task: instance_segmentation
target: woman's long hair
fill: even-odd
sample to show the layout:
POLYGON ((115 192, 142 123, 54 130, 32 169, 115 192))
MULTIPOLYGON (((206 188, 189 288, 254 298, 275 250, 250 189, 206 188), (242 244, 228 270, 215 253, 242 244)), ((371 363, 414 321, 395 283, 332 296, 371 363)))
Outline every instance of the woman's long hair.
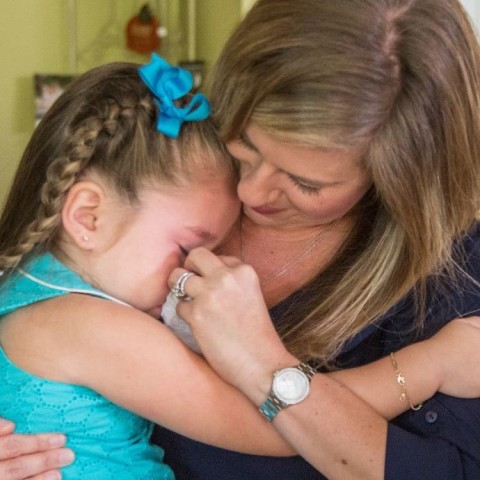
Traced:
POLYGON ((302 358, 329 363, 345 342, 368 324, 375 322, 413 288, 417 302, 419 324, 423 318, 426 285, 438 274, 455 271, 451 245, 473 225, 480 205, 480 51, 478 41, 458 0, 259 0, 229 40, 211 76, 210 92, 216 120, 225 141, 235 138, 250 121, 279 139, 322 147, 360 147, 364 154, 362 160, 373 181, 373 188, 356 208, 357 220, 349 239, 329 266, 310 284, 311 300, 303 306, 296 305, 281 333, 290 350, 302 358))

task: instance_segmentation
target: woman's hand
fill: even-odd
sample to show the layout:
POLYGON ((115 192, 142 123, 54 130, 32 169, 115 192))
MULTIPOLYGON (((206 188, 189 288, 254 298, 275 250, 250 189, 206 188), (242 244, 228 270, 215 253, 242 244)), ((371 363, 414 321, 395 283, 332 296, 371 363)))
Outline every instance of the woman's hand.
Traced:
POLYGON ((65 436, 61 434, 22 435, 13 433, 14 429, 14 423, 0 419, 0 479, 5 480, 18 480, 22 479, 37 480, 57 480, 62 477, 58 469, 71 463, 74 458, 72 451, 61 447, 65 446, 65 436))
MULTIPOLYGON (((286 350, 275 330, 263 298, 258 279, 252 267, 242 264, 238 259, 227 257, 217 257, 206 249, 199 248, 191 251, 186 260, 185 268, 198 274, 186 280, 185 293, 192 297, 193 301, 180 301, 177 307, 177 313, 189 323, 206 359, 219 374, 243 392, 257 407, 266 399, 271 386, 273 373, 280 368, 297 365, 299 361, 286 350)), ((347 388, 325 375, 317 374, 312 381, 309 397, 299 405, 284 409, 275 419, 274 426, 284 438, 297 452, 328 478, 382 478, 384 463, 387 428, 387 423, 378 413, 347 388), (341 463, 338 459, 349 459, 341 463), (364 440, 367 431, 368 442, 364 440)), ((170 275, 169 284, 173 286, 185 270, 177 269, 170 275)))
POLYGON ((451 321, 432 337, 426 341, 431 349, 430 362, 441 362, 441 377, 439 391, 448 395, 465 398, 473 398, 480 397, 480 317, 468 317, 451 321))
MULTIPOLYGON (((265 387, 258 391, 249 383, 254 377, 259 385, 270 386, 272 373, 279 368, 290 365, 294 365, 299 362, 287 352, 273 326, 261 291, 257 275, 251 267, 232 257, 218 257, 203 247, 191 251, 185 262, 185 268, 198 274, 188 279, 185 286, 186 293, 194 299, 189 302, 181 301, 177 307, 177 313, 190 324, 194 335, 209 363, 225 380, 238 387, 256 403, 260 403, 266 397, 265 387)), ((170 277, 169 282, 172 287, 185 270, 175 268, 170 277)))

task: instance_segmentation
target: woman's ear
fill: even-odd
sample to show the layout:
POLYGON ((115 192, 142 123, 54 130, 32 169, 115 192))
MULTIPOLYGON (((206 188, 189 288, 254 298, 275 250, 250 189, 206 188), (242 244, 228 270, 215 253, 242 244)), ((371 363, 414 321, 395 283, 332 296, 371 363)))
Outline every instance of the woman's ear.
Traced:
POLYGON ((101 210, 102 203, 106 201, 105 192, 101 185, 92 181, 83 181, 75 184, 69 190, 62 212, 62 220, 65 231, 71 238, 75 244, 81 248, 89 250, 95 247, 98 232, 97 229, 97 223, 101 210))

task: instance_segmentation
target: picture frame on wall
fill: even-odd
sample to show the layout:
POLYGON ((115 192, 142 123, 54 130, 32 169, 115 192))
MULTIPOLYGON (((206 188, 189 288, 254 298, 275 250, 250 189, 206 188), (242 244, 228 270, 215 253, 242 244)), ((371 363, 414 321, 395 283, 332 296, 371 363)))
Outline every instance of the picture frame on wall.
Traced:
POLYGON ((51 106, 55 101, 63 92, 65 88, 73 79, 75 75, 36 73, 38 74, 34 74, 34 90, 35 96, 34 100, 35 104, 35 115, 34 119, 35 125, 36 127, 40 121, 51 106))

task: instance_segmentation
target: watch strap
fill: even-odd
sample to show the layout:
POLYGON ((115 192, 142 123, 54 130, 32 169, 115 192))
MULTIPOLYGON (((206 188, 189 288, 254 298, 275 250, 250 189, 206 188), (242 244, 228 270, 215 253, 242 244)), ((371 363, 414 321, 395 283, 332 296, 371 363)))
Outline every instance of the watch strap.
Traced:
POLYGON ((279 412, 279 411, 287 406, 287 405, 282 402, 277 398, 275 396, 269 395, 269 397, 260 405, 259 410, 266 419, 271 422, 279 412))
MULTIPOLYGON (((260 412, 267 420, 271 422, 280 411, 285 408, 289 406, 289 405, 279 399, 272 390, 271 390, 267 398, 259 407, 260 412)), ((300 364, 294 367, 304 373, 310 382, 313 376, 318 372, 306 362, 301 362, 300 364)))
POLYGON ((317 372, 314 368, 307 363, 303 362, 296 366, 298 367, 295 367, 304 373, 305 373, 309 381, 310 381, 317 372))

